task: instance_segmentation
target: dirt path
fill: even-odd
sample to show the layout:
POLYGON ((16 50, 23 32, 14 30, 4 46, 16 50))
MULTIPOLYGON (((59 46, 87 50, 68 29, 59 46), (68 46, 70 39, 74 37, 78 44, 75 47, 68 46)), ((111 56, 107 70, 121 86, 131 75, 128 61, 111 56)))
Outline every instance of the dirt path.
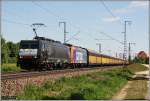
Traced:
MULTIPOLYGON (((127 92, 128 94, 127 90, 131 85, 133 81, 128 81, 126 85, 115 95, 111 98, 114 100, 121 100, 125 99, 127 92)), ((136 72, 134 76, 132 77, 134 78, 142 76, 144 76, 144 78, 149 78, 149 70, 146 71, 136 72)), ((147 81, 147 85, 149 89, 149 81, 147 81)), ((148 92, 145 98, 146 99, 148 99, 148 92)), ((145 66, 149 68, 148 64, 147 66, 146 64, 145 66)))
POLYGON ((125 97, 127 93, 126 90, 130 87, 131 81, 128 81, 126 85, 115 95, 114 95, 112 99, 115 100, 123 100, 125 97))
POLYGON ((148 68, 149 68, 149 64, 141 64, 147 67, 148 68))

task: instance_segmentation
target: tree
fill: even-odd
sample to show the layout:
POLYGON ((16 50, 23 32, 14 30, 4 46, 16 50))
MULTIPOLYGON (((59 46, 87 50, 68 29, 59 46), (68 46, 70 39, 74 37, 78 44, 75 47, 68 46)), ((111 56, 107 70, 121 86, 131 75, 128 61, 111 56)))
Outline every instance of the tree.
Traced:
POLYGON ((149 64, 149 57, 147 57, 146 62, 146 64, 149 64))
POLYGON ((17 49, 16 48, 16 44, 15 44, 12 42, 7 42, 7 45, 10 51, 9 52, 9 57, 16 57, 16 53, 17 49))
POLYGON ((9 54, 8 56, 9 51, 7 46, 5 42, 5 39, 1 37, 1 56, 2 62, 1 60, 2 64, 4 63, 8 63, 9 54))
POLYGON ((133 60, 134 63, 140 63, 145 64, 146 62, 146 60, 138 57, 135 57, 133 60))
POLYGON ((17 56, 19 48, 19 43, 15 43, 8 41, 10 42, 6 42, 4 38, 1 37, 1 50, 2 64, 5 63, 15 63, 17 59, 17 56))

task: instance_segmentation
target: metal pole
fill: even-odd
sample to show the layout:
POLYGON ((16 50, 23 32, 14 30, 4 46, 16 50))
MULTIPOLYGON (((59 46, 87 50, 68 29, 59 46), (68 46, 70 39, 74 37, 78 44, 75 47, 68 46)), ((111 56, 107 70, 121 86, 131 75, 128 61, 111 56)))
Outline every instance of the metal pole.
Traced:
POLYGON ((129 64, 131 60, 131 55, 130 50, 131 52, 130 48, 131 50, 130 45, 132 43, 129 43, 129 58, 128 56, 129 60, 129 64))
POLYGON ((64 43, 66 43, 66 32, 67 34, 66 29, 66 22, 59 22, 59 27, 61 23, 62 24, 64 25, 64 43))
POLYGON ((129 54, 128 58, 129 60, 129 64, 131 61, 131 46, 132 44, 135 45, 135 43, 129 43, 129 54))
MULTIPOLYGON (((101 55, 101 43, 97 43, 95 44, 99 46, 99 52, 101 55)), ((103 65, 102 62, 102 55, 100 60, 101 62, 101 67, 103 65)))
POLYGON ((99 43, 95 44, 99 46, 99 53, 101 53, 101 43, 99 43))
MULTIPOLYGON (((123 58, 126 62, 127 58, 127 40, 126 36, 127 38, 126 33, 126 26, 127 22, 128 24, 132 22, 130 21, 123 21, 125 22, 124 25, 124 33, 123 31, 124 35, 124 49, 123 58)), ((125 64, 127 63, 123 63, 123 67, 125 67, 125 64)))

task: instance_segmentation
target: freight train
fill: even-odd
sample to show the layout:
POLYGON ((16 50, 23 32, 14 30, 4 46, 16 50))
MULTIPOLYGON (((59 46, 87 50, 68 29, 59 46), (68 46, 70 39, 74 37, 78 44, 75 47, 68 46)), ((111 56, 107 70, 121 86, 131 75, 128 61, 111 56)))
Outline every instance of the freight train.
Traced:
POLYGON ((76 67, 93 66, 99 66, 112 65, 116 65, 127 64, 128 62, 121 59, 105 55, 97 53, 97 52, 84 48, 77 46, 76 46, 69 44, 64 44, 58 41, 42 37, 40 37, 36 36, 33 40, 21 40, 20 44, 19 53, 18 51, 17 65, 19 65, 22 69, 31 70, 31 69, 38 70, 47 70, 56 69, 60 68, 61 69, 69 67, 78 68, 76 67))

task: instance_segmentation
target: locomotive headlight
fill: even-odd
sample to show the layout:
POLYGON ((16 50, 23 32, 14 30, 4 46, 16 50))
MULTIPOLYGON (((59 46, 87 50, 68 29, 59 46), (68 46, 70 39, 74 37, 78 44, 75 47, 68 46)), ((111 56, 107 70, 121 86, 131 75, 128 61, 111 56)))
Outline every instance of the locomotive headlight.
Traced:
POLYGON ((37 56, 34 56, 34 58, 37 58, 37 56))

